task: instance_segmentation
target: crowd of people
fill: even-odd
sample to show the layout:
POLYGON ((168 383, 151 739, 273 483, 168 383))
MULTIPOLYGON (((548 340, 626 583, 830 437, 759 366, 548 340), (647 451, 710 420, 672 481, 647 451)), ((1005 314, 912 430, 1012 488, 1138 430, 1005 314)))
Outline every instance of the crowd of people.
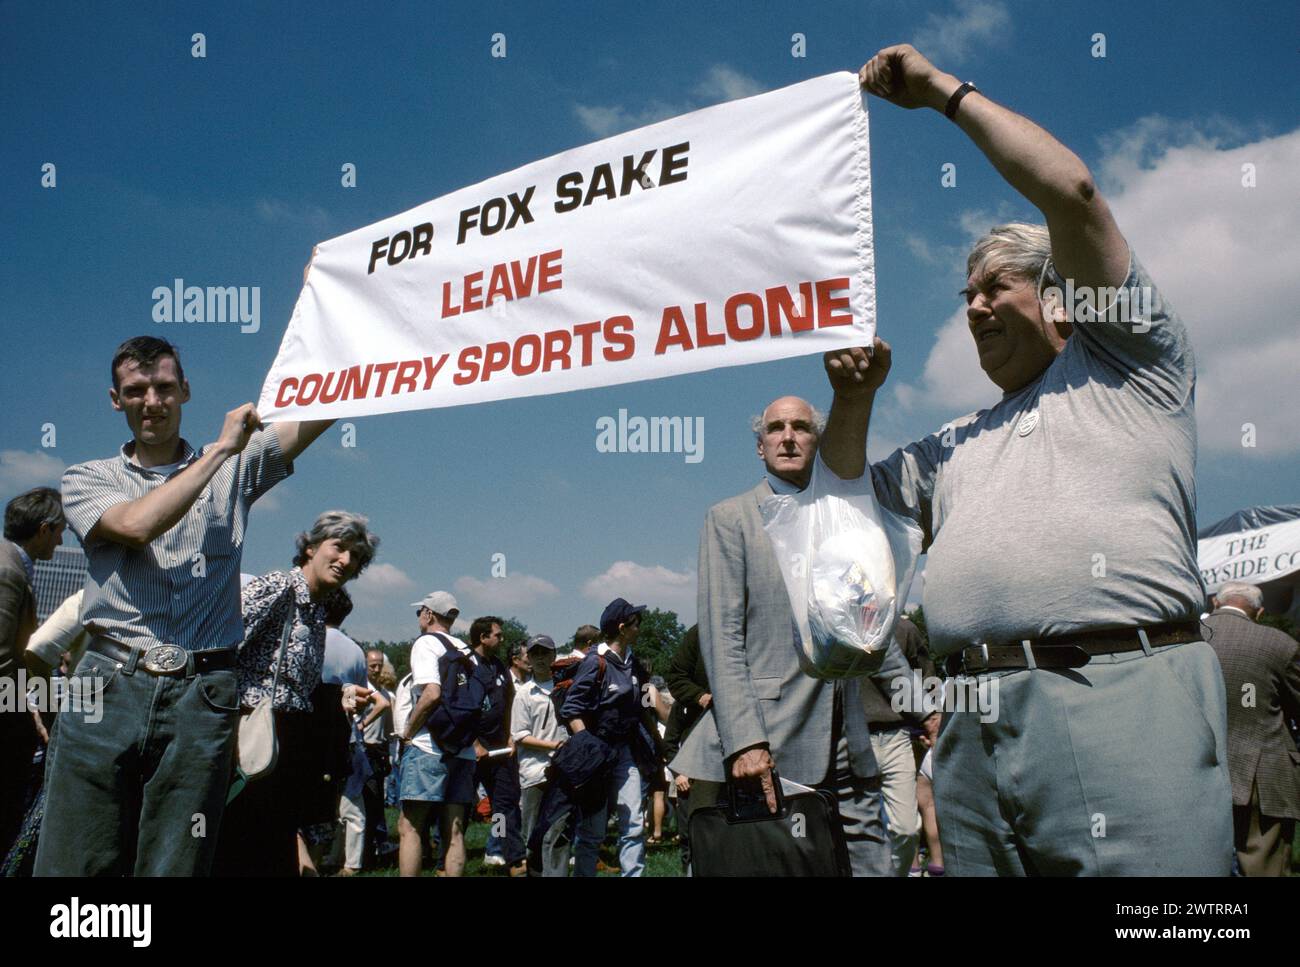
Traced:
MULTIPOLYGON (((1259 589, 1226 584, 1205 616, 1206 591, 1196 566, 1194 360, 1184 324, 1136 259, 1083 162, 1046 132, 904 46, 883 49, 860 72, 865 90, 904 108, 931 108, 955 123, 1047 223, 999 225, 978 241, 967 259, 967 315, 980 364, 1002 398, 869 466, 865 455, 873 405, 892 362, 886 342, 825 355, 833 405, 826 417, 797 395, 772 400, 752 426, 764 474, 757 487, 708 508, 699 545, 697 624, 678 650, 661 690, 635 653, 644 607, 617 597, 564 657, 544 634, 501 656, 502 619, 486 614, 455 636, 460 608, 447 590, 418 601, 410 674, 397 683, 381 652, 366 654, 340 630, 350 608, 344 587, 372 561, 380 542, 361 515, 330 510, 298 538, 291 568, 240 582, 240 561, 250 506, 282 479, 329 422, 261 424, 251 403, 231 410, 215 443, 197 450, 180 436, 181 409, 191 396, 176 347, 150 336, 127 340, 111 360, 111 400, 133 435, 115 456, 69 467, 59 490, 37 489, 9 502, 0 557, 0 676, 67 674, 93 683, 94 715, 63 712, 55 718, 37 793, 8 780, 0 793, 0 848, 15 843, 7 862, 40 875, 294 875, 335 865, 346 875, 385 859, 384 802, 397 803, 399 872, 464 873, 466 823, 482 797, 492 825, 487 861, 516 875, 595 875, 612 810, 619 872, 632 877, 645 871, 646 815, 662 837, 666 799, 677 798, 681 829, 746 788, 774 815, 788 782, 829 795, 854 875, 975 875, 1286 874, 1300 806, 1300 758, 1290 726, 1300 714, 1300 649, 1291 637, 1260 625, 1259 589), (844 480, 868 480, 882 508, 919 524, 928 550, 924 601, 929 647, 905 620, 866 678, 828 681, 803 673, 791 642, 795 616, 760 510, 766 498, 807 488, 815 463, 844 480), (81 596, 35 629, 32 562, 52 555, 68 525, 86 550, 89 573, 81 596), (942 673, 996 695, 995 713, 894 703, 899 680, 942 673), (1053 291, 1144 290, 1145 317, 1114 319, 1113 305, 1064 306, 1053 291)), ((0 713, 4 776, 28 776, 48 721, 0 713)), ((716 845, 698 838, 683 851, 692 868, 716 845)))

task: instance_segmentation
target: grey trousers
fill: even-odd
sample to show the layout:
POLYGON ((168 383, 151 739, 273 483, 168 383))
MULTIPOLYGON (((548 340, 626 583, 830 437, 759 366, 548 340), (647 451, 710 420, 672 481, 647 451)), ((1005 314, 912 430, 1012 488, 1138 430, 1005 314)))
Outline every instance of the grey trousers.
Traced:
POLYGON ((917 798, 917 768, 911 739, 906 729, 901 727, 871 733, 871 743, 881 776, 883 804, 891 851, 894 876, 906 877, 918 851, 920 820, 917 798))
POLYGON ((521 799, 520 803, 521 815, 521 833, 524 844, 528 843, 537 820, 546 787, 545 782, 521 789, 521 799))
POLYGON ((934 756, 934 790, 945 865, 949 875, 1101 875, 1230 875, 1233 846, 1231 792, 1227 763, 1225 688, 1216 655, 1206 643, 1196 642, 1128 653, 1096 656, 1081 669, 1036 669, 979 675, 980 688, 995 690, 997 702, 984 701, 986 723, 974 708, 947 714, 934 756))

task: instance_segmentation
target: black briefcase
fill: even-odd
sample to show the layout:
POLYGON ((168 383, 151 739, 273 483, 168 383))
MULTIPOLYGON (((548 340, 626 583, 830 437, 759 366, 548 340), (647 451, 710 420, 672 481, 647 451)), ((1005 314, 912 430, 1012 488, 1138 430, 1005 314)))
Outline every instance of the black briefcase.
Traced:
POLYGON ((852 876, 848 850, 834 795, 823 789, 783 796, 779 778, 774 769, 772 778, 776 787, 778 811, 770 814, 765 801, 744 793, 735 782, 727 782, 726 799, 713 806, 703 807, 693 812, 688 825, 692 875, 702 877, 843 877, 852 876))

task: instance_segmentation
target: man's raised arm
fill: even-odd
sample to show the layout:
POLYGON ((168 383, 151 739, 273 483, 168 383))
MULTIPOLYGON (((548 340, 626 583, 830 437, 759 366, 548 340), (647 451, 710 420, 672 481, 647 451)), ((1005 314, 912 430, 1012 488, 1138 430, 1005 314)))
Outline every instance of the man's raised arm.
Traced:
MULTIPOLYGON (((183 471, 148 493, 134 500, 119 502, 105 509, 86 535, 86 541, 107 540, 140 550, 177 524, 185 515, 217 471, 228 458, 242 452, 259 422, 253 404, 248 403, 227 413, 219 440, 183 471)), ((80 495, 76 480, 64 479, 65 502, 76 502, 80 495)))
POLYGON ((290 463, 335 422, 334 420, 317 420, 300 422, 278 423, 274 424, 278 442, 286 463, 290 463))
POLYGON ((892 361, 890 345, 876 336, 870 355, 865 348, 858 347, 824 354, 824 362, 834 395, 825 430, 819 443, 819 452, 824 463, 837 476, 844 480, 858 479, 866 470, 866 441, 875 394, 887 377, 892 361))
MULTIPOLYGON (((1128 274, 1129 249, 1105 201, 1097 191, 1088 167, 1071 151, 1030 120, 1003 107, 974 89, 960 98, 953 119, 977 145, 1003 177, 1045 216, 1051 238, 1053 258, 1060 276, 1073 279, 1077 286, 1097 287, 1121 285, 1128 274)), ((867 91, 906 109, 927 107, 943 113, 963 82, 939 70, 911 46, 905 44, 882 49, 859 72, 860 83, 867 91)))

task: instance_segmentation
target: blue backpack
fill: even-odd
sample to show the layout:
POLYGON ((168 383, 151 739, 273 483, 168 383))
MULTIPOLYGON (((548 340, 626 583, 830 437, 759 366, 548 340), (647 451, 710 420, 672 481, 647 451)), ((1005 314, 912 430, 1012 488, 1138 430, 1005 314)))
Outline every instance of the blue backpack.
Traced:
POLYGON ((477 662, 444 635, 436 634, 447 650, 438 660, 441 694, 440 702, 428 718, 428 726, 432 739, 444 753, 455 754, 469 746, 480 736, 484 714, 490 709, 491 701, 490 694, 495 684, 495 672, 486 662, 477 662))

